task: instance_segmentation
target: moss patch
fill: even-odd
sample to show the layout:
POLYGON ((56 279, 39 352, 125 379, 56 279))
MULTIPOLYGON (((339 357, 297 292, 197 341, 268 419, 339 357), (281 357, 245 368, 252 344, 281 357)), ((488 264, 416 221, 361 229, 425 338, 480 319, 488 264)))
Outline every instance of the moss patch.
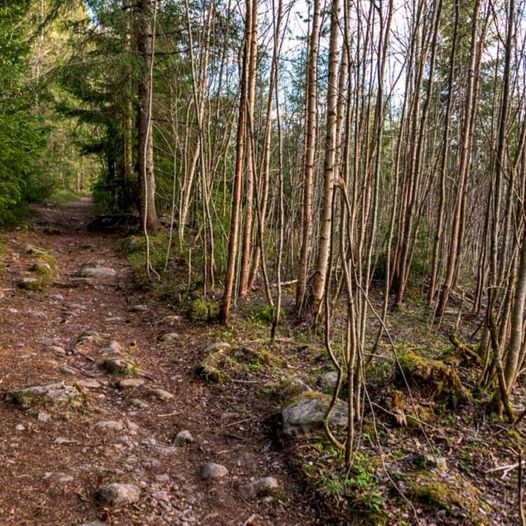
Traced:
POLYGON ((430 510, 445 511, 448 516, 465 519, 464 524, 485 525, 483 514, 492 510, 484 501, 482 493, 466 479, 462 479, 449 475, 441 475, 435 471, 421 471, 406 476, 407 496, 430 510))
POLYGON ((447 365, 440 361, 418 355, 410 351, 406 351, 398 354, 398 361, 400 366, 397 372, 396 380, 398 385, 405 386, 406 380, 410 387, 418 388, 423 395, 446 404, 447 407, 454 408, 461 404, 466 403, 470 398, 468 391, 463 387, 456 371, 447 365))

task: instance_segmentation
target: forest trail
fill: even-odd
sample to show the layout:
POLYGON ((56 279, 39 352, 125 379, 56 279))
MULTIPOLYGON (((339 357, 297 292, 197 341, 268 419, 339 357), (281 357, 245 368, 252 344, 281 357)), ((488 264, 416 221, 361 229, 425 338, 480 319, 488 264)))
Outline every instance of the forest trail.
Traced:
POLYGON ((271 409, 250 401, 250 385, 211 386, 197 379, 194 372, 202 348, 210 343, 206 327, 193 325, 164 306, 150 304, 134 286, 127 258, 119 249, 117 236, 88 232, 89 201, 72 204, 36 208, 32 218, 33 227, 5 233, 3 242, 5 275, 1 292, 0 431, 0 523, 4 525, 78 525, 98 520, 107 525, 309 525, 318 523, 303 491, 287 468, 285 452, 273 450, 264 426, 271 409), (83 403, 29 404, 27 408, 18 407, 6 394, 15 389, 59 383, 80 389, 83 403), (46 249, 56 260, 56 273, 44 291, 26 291, 19 285, 36 260, 30 246, 46 249), (108 483, 129 483, 140 487, 140 500, 127 506, 107 507, 95 498, 98 490, 108 483), (256 477, 275 476, 284 490, 279 498, 249 499, 241 496, 238 487, 256 477), (134 376, 121 377, 102 371, 100 365, 105 359, 127 358, 139 369, 134 376), (202 466, 211 461, 226 467, 229 473, 221 479, 203 480, 199 473, 202 466), (194 441, 175 440, 178 431, 189 430, 194 441), (122 378, 144 385, 118 386, 122 378), (115 271, 85 271, 103 267, 115 271))

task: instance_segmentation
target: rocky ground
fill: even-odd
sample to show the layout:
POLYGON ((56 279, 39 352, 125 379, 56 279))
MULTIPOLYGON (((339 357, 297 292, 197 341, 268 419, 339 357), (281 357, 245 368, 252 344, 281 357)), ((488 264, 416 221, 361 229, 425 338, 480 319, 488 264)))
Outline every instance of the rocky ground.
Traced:
POLYGON ((296 525, 329 524, 329 519, 318 518, 308 493, 287 464, 287 452, 273 447, 267 424, 272 411, 263 402, 251 402, 251 380, 238 380, 227 388, 202 381, 194 374, 205 347, 211 343, 211 329, 190 323, 164 306, 150 303, 135 287, 126 257, 119 249, 117 237, 87 231, 88 202, 58 207, 43 207, 35 211, 31 228, 21 228, 3 235, 2 277, 0 296, 0 422, 0 523, 4 525, 210 525, 296 525))

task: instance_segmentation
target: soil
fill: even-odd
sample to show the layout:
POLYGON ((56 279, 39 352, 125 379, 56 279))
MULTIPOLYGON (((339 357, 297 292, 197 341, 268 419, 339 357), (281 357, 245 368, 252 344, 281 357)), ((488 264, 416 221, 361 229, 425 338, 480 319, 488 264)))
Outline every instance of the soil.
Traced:
POLYGON ((81 387, 85 401, 80 407, 64 403, 24 409, 15 406, 3 396, 0 402, 0 525, 76 525, 97 520, 109 525, 305 525, 329 523, 318 516, 310 497, 287 464, 287 452, 273 448, 267 424, 275 408, 255 396, 250 382, 214 386, 196 378, 195 371, 201 351, 210 341, 209 331, 204 325, 193 324, 161 304, 155 304, 136 287, 125 255, 119 248, 117 235, 88 232, 89 201, 72 204, 42 207, 34 210, 32 227, 6 232, 3 238, 5 276, 0 282, 2 295, 0 302, 0 390, 5 394, 10 390, 57 382, 76 385, 78 381, 96 380, 100 387, 81 387), (24 251, 28 243, 45 249, 55 256, 57 273, 44 291, 29 292, 17 286, 35 259, 24 251), (119 389, 118 378, 99 369, 105 350, 112 341, 119 343, 136 368, 135 374, 146 382, 142 387, 119 389), (117 508, 103 507, 94 496, 100 486, 111 482, 132 483, 142 488, 139 503, 117 508), (238 486, 263 475, 277 478, 283 491, 274 498, 248 499, 239 494, 238 486), (228 476, 214 481, 200 480, 199 468, 209 461, 227 466, 228 476), (111 279, 78 279, 81 268, 95 265, 113 268, 117 275, 111 279), (189 430, 195 441, 189 445, 174 445, 174 436, 181 430, 189 430), (152 396, 150 388, 161 388, 174 396, 165 402, 152 396), (103 429, 96 424, 108 421, 123 423, 121 430, 103 429), (78 342, 85 331, 96 331, 99 336, 78 342), (161 341, 161 335, 173 332, 172 341, 161 341))

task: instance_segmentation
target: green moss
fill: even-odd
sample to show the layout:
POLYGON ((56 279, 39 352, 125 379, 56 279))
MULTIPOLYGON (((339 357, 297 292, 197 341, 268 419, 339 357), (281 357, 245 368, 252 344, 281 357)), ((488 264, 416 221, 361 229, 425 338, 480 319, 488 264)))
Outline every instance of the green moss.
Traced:
POLYGON ((29 269, 29 271, 38 274, 44 278, 50 279, 55 275, 55 268, 48 263, 44 261, 36 261, 29 269))
POLYGON ((36 278, 28 277, 23 277, 18 283, 19 288, 29 291, 34 292, 42 292, 46 290, 47 284, 44 280, 36 278))
POLYGON ((407 493, 408 497, 417 501, 421 505, 431 510, 442 510, 452 517, 469 517, 467 524, 485 524, 485 520, 479 510, 489 512, 490 508, 484 501, 481 492, 467 480, 449 476, 443 479, 436 471, 421 471, 406 476, 407 493))
POLYGON ((404 386, 406 382, 412 387, 418 388, 425 395, 429 396, 435 400, 445 403, 447 407, 454 408, 470 399, 469 393, 462 385, 456 371, 442 362, 437 360, 418 355, 411 351, 405 351, 398 354, 399 369, 397 372, 397 384, 404 386))
POLYGON ((219 303, 214 300, 205 299, 201 298, 197 298, 192 301, 190 305, 188 310, 188 314, 189 318, 193 321, 209 321, 217 318, 219 314, 219 303))
POLYGON ((110 358, 105 360, 100 364, 100 368, 105 371, 111 374, 125 376, 130 376, 137 375, 139 371, 138 365, 130 361, 121 359, 114 359, 110 358))

